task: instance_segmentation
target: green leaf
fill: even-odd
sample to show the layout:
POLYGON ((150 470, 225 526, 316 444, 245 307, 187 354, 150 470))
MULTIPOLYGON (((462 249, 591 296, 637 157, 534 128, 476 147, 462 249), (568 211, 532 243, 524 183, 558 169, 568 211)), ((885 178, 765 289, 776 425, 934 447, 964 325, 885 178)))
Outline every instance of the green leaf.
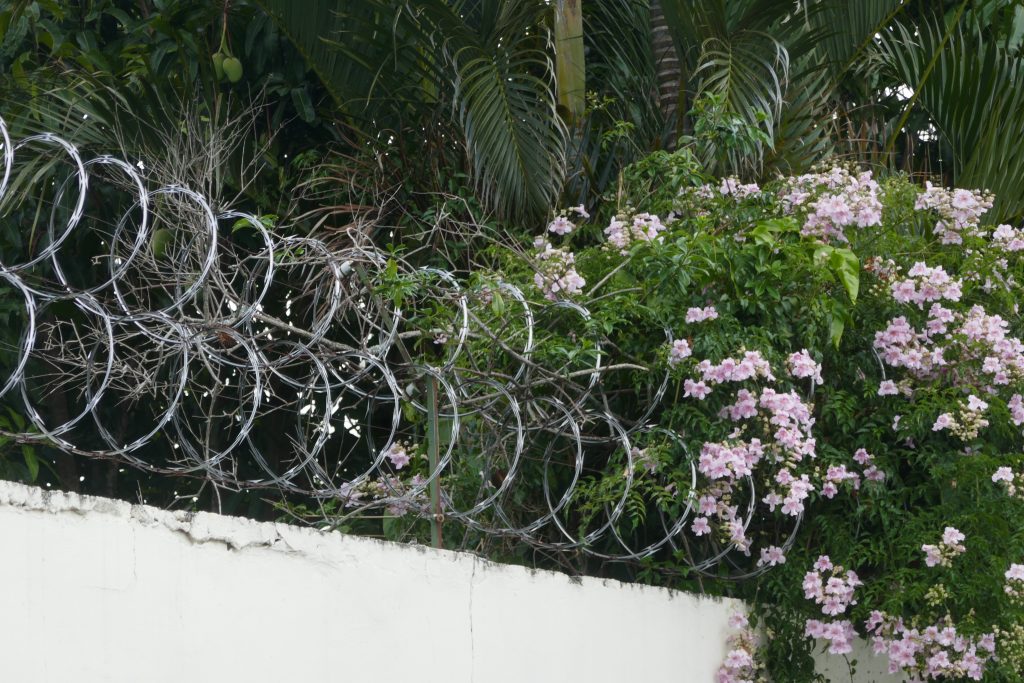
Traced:
POLYGON ((794 218, 788 217, 775 218, 759 221, 756 225, 749 233, 756 243, 770 246, 774 246, 778 234, 782 233, 799 231, 799 224, 794 218))
POLYGON ((847 248, 834 249, 829 257, 830 265, 844 287, 850 299, 851 303, 855 304, 859 293, 860 268, 859 259, 853 251, 847 248))
POLYGON ((29 481, 33 482, 37 479, 39 470, 39 462, 34 449, 32 446, 25 445, 21 448, 25 464, 28 471, 29 481))
POLYGON ((491 306, 492 310, 496 315, 501 316, 505 310, 505 303, 504 299, 499 292, 494 292, 492 297, 491 306))
MULTIPOLYGON (((255 217, 265 229, 270 230, 274 228, 279 218, 277 214, 266 214, 255 217)), ((232 233, 248 228, 254 228, 252 222, 247 218, 239 218, 232 226, 232 233)))
POLYGON ((315 118, 315 111, 307 89, 305 86, 293 88, 290 92, 293 104, 298 112, 301 119, 306 122, 312 122, 315 118))
POLYGON ((838 350, 845 327, 845 322, 844 317, 833 315, 830 321, 830 329, 829 327, 830 340, 833 346, 838 350))

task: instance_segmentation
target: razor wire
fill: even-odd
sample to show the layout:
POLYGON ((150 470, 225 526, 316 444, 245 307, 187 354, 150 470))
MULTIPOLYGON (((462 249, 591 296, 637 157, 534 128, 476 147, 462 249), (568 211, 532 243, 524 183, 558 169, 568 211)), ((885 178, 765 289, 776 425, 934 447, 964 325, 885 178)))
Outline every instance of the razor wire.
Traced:
MULTIPOLYGON (((0 258, 0 285, 21 309, 24 327, 0 397, 19 402, 33 429, 4 435, 19 442, 49 445, 67 453, 116 461, 156 473, 197 477, 234 489, 270 488, 336 504, 338 519, 355 518, 371 510, 459 522, 468 529, 559 552, 577 551, 605 560, 637 560, 668 551, 701 573, 744 578, 765 570, 727 539, 713 533, 697 538, 686 530, 697 511, 698 469, 679 434, 650 422, 670 383, 667 371, 644 388, 637 416, 613 412, 606 379, 617 368, 612 345, 592 328, 587 307, 570 301, 533 302, 514 284, 498 280, 471 284, 452 271, 410 265, 367 243, 335 250, 316 238, 275 235, 257 216, 237 211, 216 212, 206 197, 178 184, 149 189, 138 168, 111 155, 85 160, 74 145, 50 133, 13 141, 0 118, 3 153, 0 217, 44 216, 45 229, 28 233, 20 259, 0 258), (581 502, 593 452, 621 465, 623 475, 596 505, 581 502), (652 441, 667 444, 684 467, 682 482, 643 468, 640 446, 652 441), (428 420, 433 420, 435 460, 427 473, 406 476, 428 420), (559 334, 577 343, 579 352, 567 358, 544 355, 540 339, 559 334), (37 404, 59 391, 68 405, 56 412, 37 404), (102 196, 105 215, 97 217, 91 196, 102 196)), ((749 475, 735 498, 731 521, 786 549, 792 546, 800 517, 780 522, 757 517, 755 480, 749 475)))

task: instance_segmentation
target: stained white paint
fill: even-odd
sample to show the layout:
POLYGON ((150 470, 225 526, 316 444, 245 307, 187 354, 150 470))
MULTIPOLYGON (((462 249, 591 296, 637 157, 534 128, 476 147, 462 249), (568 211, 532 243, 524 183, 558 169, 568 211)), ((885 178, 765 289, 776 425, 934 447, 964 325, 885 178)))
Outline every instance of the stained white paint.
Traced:
MULTIPOLYGON (((285 682, 592 683, 711 683, 726 651, 727 619, 741 604, 654 588, 495 564, 470 555, 218 515, 173 513, 113 500, 57 493, 0 481, 0 534, 5 552, 0 562, 0 680, 21 683, 166 683, 285 682)), ((874 659, 855 683, 888 681, 872 674, 885 668, 874 659)), ((828 680, 849 680, 845 662, 832 661, 828 680)))
POLYGON ((63 494, 0 482, 0 535, 6 548, 0 566, 0 680, 22 683, 181 683, 275 681, 515 682, 710 682, 725 653, 728 617, 735 604, 664 590, 494 564, 469 555, 203 513, 192 516, 103 499, 63 494))

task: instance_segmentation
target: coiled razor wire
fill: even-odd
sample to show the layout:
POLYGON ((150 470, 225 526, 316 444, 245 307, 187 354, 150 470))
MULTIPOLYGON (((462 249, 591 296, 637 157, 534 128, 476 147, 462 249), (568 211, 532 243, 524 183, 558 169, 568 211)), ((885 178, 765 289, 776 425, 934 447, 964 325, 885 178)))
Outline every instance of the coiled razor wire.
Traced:
MULTIPOLYGON (((50 133, 12 141, 0 118, 3 153, 0 212, 5 221, 45 216, 45 232, 24 235, 26 257, 17 262, 0 258, 0 284, 22 309, 24 325, 15 361, 2 382, 0 397, 20 401, 33 430, 5 435, 20 442, 48 444, 70 454, 115 460, 151 472, 202 477, 220 486, 241 489, 266 487, 334 503, 340 520, 377 510, 460 522, 469 529, 556 551, 578 551, 606 560, 638 560, 667 550, 699 572, 742 579, 765 570, 714 533, 699 539, 686 531, 695 511, 698 471, 679 434, 648 423, 668 387, 668 374, 650 386, 640 415, 629 418, 613 413, 603 378, 610 367, 607 341, 591 330, 587 308, 569 301, 534 303, 508 281, 467 287, 452 271, 408 266, 367 244, 334 251, 318 239, 273 235, 258 217, 238 211, 215 212, 205 197, 177 184, 149 190, 135 166, 109 155, 84 160, 74 145, 50 133), (670 445, 688 475, 678 483, 659 473, 644 473, 649 485, 641 492, 633 446, 658 440, 670 445), (623 475, 595 506, 582 492, 592 451, 621 464, 623 475), (429 419, 435 423, 434 463, 425 476, 403 477, 401 458, 414 450, 429 419), (571 359, 544 357, 538 339, 562 333, 580 346, 571 359), (40 410, 39 398, 60 391, 68 399, 66 411, 40 410), (671 505, 657 504, 652 489, 676 491, 671 505), (96 216, 92 196, 102 196, 105 215, 96 216), (35 205, 16 204, 14 195, 38 197, 35 205)), ((755 520, 755 483, 749 476, 736 515, 745 532, 755 520)), ((785 549, 792 545, 800 518, 760 533, 785 549)))

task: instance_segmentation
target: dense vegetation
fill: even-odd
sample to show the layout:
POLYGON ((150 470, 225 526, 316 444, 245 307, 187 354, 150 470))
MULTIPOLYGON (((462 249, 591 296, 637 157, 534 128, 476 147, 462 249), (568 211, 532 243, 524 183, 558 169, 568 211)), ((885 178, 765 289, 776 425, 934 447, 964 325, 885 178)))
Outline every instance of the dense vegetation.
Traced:
MULTIPOLYGON (((618 534, 640 540, 655 514, 698 499, 701 513, 682 533, 751 551, 720 576, 697 573, 668 548, 638 562, 603 563, 583 553, 538 553, 511 540, 464 535, 463 546, 500 558, 750 599, 767 641, 756 653, 745 634, 723 669, 723 681, 755 677, 766 670, 779 681, 812 680, 809 634, 842 654, 852 631, 870 636, 899 668, 936 679, 1017 680, 1024 674, 1022 497, 1024 463, 1019 253, 1024 247, 1024 147, 1024 8, 1009 0, 742 0, 545 2, 481 0, 223 0, 13 0, 0 5, 0 114, 15 137, 52 130, 91 154, 115 153, 141 163, 152 183, 188 185, 227 208, 258 214, 277 234, 315 237, 340 250, 370 240, 404 266, 446 267, 476 286, 511 281, 536 301, 563 299, 587 306, 588 328, 638 368, 609 378, 619 414, 642 414, 651 395, 650 372, 669 373, 669 391, 650 416, 660 427, 631 454, 598 451, 588 463, 573 514, 581 531, 621 492, 625 460, 635 463, 638 485, 618 534), (753 468, 762 520, 737 534, 729 511, 748 467, 753 468), (771 570, 744 582, 729 578, 761 564, 771 570), (699 458, 701 481, 691 485, 688 452, 699 458), (796 515, 803 514, 791 547, 782 543, 796 515)), ((60 488, 268 518, 287 517, 395 539, 429 539, 429 526, 398 512, 360 519, 285 493, 218 490, 200 481, 157 477, 111 462, 82 460, 52 448, 4 442, 2 476, 60 488)), ((0 208, 0 261, 24 252, 40 219, 20 203, 34 189, 16 183, 0 208)), ((589 351, 570 331, 556 328, 538 342, 537 353, 558 360, 589 351)), ((7 299, 0 364, 11 365, 22 324, 20 307, 7 299)), ((0 429, 21 432, 28 423, 17 400, 5 396, 0 429)), ((395 267, 382 284, 398 299, 410 291, 395 267)), ((55 392, 39 403, 58 414, 71 399, 55 392)), ((454 476, 444 483, 455 499, 466 482, 454 476)), ((223 237, 241 243, 252 236, 242 229, 223 237)))

